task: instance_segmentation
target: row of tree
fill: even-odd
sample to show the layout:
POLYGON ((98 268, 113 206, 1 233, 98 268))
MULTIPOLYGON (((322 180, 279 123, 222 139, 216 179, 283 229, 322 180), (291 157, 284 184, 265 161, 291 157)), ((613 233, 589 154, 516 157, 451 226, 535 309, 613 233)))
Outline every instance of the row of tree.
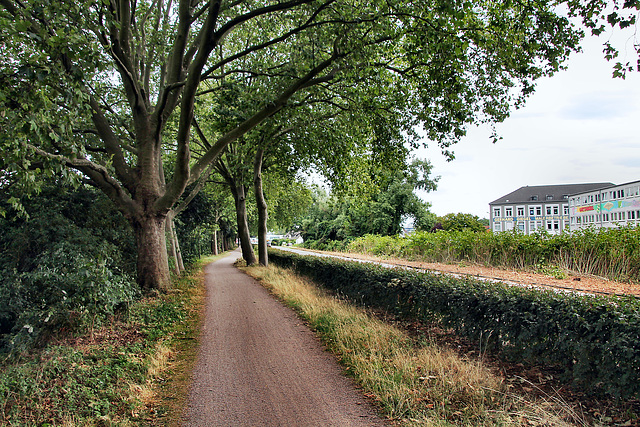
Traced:
MULTIPOLYGON (((421 125, 429 139, 446 151, 476 122, 500 122, 533 91, 536 78, 552 74, 578 45, 581 34, 568 19, 557 12, 553 1, 522 2, 413 0, 275 0, 271 1, 189 0, 125 0, 89 1, 0 0, 0 186, 38 192, 43 177, 59 176, 76 183, 86 183, 102 191, 131 224, 137 250, 137 280, 143 291, 165 290, 170 282, 166 230, 171 237, 171 253, 177 253, 174 221, 216 173, 233 194, 241 240, 246 248, 243 213, 248 182, 253 182, 262 236, 267 219, 262 174, 266 167, 278 177, 277 182, 289 182, 299 169, 314 165, 338 189, 368 177, 365 166, 374 171, 402 167, 407 148, 416 143, 415 127, 421 125)), ((606 16, 607 3, 569 0, 570 13, 582 15, 592 30, 601 31, 601 22, 620 27, 633 25, 639 1, 622 1, 606 16)), ((13 210, 20 213, 19 197, 9 199, 13 210)), ((259 251, 262 255, 266 242, 262 239, 259 251)))

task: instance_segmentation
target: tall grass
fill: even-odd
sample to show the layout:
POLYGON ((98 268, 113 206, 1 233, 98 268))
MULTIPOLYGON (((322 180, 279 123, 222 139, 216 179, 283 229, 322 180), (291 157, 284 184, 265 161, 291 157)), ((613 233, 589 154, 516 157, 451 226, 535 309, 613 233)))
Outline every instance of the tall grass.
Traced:
POLYGON ((570 234, 552 235, 542 233, 531 235, 524 235, 515 231, 494 234, 490 233, 477 233, 469 231, 440 231, 436 233, 417 232, 405 237, 386 237, 368 235, 355 240, 347 247, 348 251, 374 255, 404 258, 421 261, 450 263, 463 261, 504 268, 533 269, 543 265, 553 265, 579 274, 596 275, 610 279, 640 283, 640 227, 630 227, 597 230, 589 229, 574 232, 570 234))
MULTIPOLYGON (((568 425, 553 411, 551 402, 532 402, 509 394, 505 385, 478 360, 472 361, 460 357, 452 351, 437 346, 428 340, 417 342, 403 331, 327 294, 315 286, 279 268, 250 267, 248 271, 288 305, 296 309, 320 335, 323 340, 340 359, 345 368, 363 388, 365 393, 379 403, 385 415, 406 425, 448 426, 539 425, 568 425)), ((560 408, 560 412, 567 414, 568 410, 560 408)))

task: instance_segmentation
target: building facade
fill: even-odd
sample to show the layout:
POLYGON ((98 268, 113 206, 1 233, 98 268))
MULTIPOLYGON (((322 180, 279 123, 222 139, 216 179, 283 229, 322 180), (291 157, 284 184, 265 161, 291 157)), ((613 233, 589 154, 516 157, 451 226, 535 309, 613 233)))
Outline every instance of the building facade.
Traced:
POLYGON ((636 224, 640 224, 640 180, 623 184, 610 186, 595 190, 572 193, 569 198, 570 229, 573 231, 591 227, 596 228, 609 228, 636 224))
POLYGON ((494 233, 512 230, 516 229, 525 234, 532 234, 543 229, 552 234, 557 234, 570 230, 570 214, 569 199, 570 195, 597 190, 613 186, 613 183, 586 183, 584 184, 550 185, 542 186, 530 186, 522 187, 490 203, 490 213, 491 229, 494 233))

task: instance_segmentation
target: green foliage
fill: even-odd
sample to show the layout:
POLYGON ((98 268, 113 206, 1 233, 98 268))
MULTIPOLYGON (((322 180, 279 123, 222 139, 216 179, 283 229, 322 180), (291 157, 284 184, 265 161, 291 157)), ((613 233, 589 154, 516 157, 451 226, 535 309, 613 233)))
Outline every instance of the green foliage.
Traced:
POLYGON ((636 298, 609 298, 539 290, 467 279, 463 280, 443 275, 385 268, 380 266, 312 256, 302 256, 281 251, 272 251, 270 258, 274 264, 293 269, 359 304, 388 310, 407 317, 428 321, 440 321, 444 326, 453 327, 460 334, 481 342, 482 348, 499 350, 510 359, 557 366, 577 385, 589 390, 606 392, 614 396, 631 398, 640 396, 640 349, 637 344, 640 337, 640 304, 636 298))
MULTIPOLYGON (((140 293, 132 278, 135 266, 134 244, 128 225, 101 193, 83 188, 72 190, 63 187, 47 186, 38 198, 21 200, 29 218, 0 218, 0 245, 3 255, 0 261, 0 292, 8 297, 0 301, 0 329, 2 349, 21 349, 32 345, 54 331, 71 330, 80 326, 96 325, 100 320, 136 299, 140 293)), ((10 194, 2 195, 3 203, 10 194)))
POLYGON ((437 219, 437 220, 445 231, 457 231, 468 230, 476 232, 485 232, 486 229, 477 216, 470 214, 459 213, 455 214, 451 213, 437 219))
POLYGON ((550 235, 543 233, 524 235, 518 232, 490 233, 476 233, 468 229, 461 231, 416 232, 404 237, 395 237, 391 238, 369 235, 354 240, 347 246, 349 251, 435 262, 450 263, 464 261, 506 268, 529 269, 541 271, 560 278, 567 271, 601 276, 612 279, 640 283, 640 227, 631 227, 595 230, 591 229, 580 230, 570 234, 550 235))
POLYGON ((330 245, 334 250, 336 246, 341 247, 357 237, 369 234, 396 235, 400 233, 403 220, 412 219, 417 229, 430 229, 436 217, 428 211, 429 205, 418 198, 413 191, 417 189, 431 190, 435 188, 438 177, 430 178, 431 166, 427 161, 413 160, 409 165, 405 165, 406 170, 378 170, 378 185, 368 199, 364 194, 355 194, 350 198, 327 197, 319 192, 316 196, 316 200, 302 224, 301 233, 306 246, 313 245, 316 249, 330 245))
MULTIPOLYGON (((297 145, 278 144, 287 160, 300 154, 303 162, 318 164, 332 182, 345 182, 342 172, 361 153, 370 154, 373 166, 390 164, 405 145, 416 144, 417 126, 445 151, 465 135, 470 124, 501 122, 534 91, 535 81, 558 70, 571 51, 577 50, 580 34, 567 18, 556 13, 556 3, 544 0, 531 3, 483 1, 446 3, 423 0, 338 2, 325 0, 214 2, 139 2, 117 8, 112 2, 78 1, 3 0, 0 4, 0 111, 0 184, 21 182, 25 190, 38 190, 41 175, 89 183, 101 189, 138 230, 153 228, 179 201, 186 187, 195 183, 229 144, 243 141, 254 148, 260 139, 249 135, 268 123, 282 135, 304 121, 324 123, 305 136, 306 128, 295 135, 297 145), (196 137, 198 124, 214 116, 208 142, 196 137), (299 107, 301 114, 286 115, 299 107), (310 150, 297 150, 306 143, 310 150)), ((158 233, 147 233, 139 242, 139 285, 146 290, 165 289, 169 271, 158 233)), ((384 199, 376 210, 390 216, 394 221, 380 221, 378 227, 397 230, 398 210, 392 214, 384 199)), ((271 144, 273 133, 266 134, 263 142, 271 144)))
POLYGON ((169 347, 173 339, 177 340, 184 336, 184 324, 186 320, 192 322, 197 312, 193 307, 190 293, 200 282, 197 275, 203 265, 195 265, 190 274, 183 275, 175 285, 176 292, 155 298, 145 299, 132 304, 123 322, 113 319, 108 329, 100 330, 102 339, 86 340, 89 344, 79 347, 57 345, 34 351, 32 355, 2 359, 0 370, 0 424, 10 426, 87 425, 129 425, 148 422, 151 418, 140 399, 140 394, 134 391, 136 387, 147 387, 154 379, 150 374, 151 361, 161 343, 169 347))

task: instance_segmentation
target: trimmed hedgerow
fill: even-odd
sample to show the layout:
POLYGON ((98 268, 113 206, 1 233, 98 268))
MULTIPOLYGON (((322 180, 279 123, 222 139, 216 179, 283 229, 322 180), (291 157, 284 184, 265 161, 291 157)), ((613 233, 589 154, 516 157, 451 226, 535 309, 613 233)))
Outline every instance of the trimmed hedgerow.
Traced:
POLYGON ((270 251, 270 260, 277 265, 292 269, 305 276, 361 305, 385 309, 401 315, 427 321, 436 321, 453 328, 460 334, 481 342, 483 347, 501 351, 503 355, 511 360, 552 365, 561 368, 569 380, 585 389, 604 392, 616 397, 640 397, 640 303, 636 298, 606 297, 534 289, 453 277, 431 273, 422 273, 330 258, 303 256, 281 251, 270 251))

